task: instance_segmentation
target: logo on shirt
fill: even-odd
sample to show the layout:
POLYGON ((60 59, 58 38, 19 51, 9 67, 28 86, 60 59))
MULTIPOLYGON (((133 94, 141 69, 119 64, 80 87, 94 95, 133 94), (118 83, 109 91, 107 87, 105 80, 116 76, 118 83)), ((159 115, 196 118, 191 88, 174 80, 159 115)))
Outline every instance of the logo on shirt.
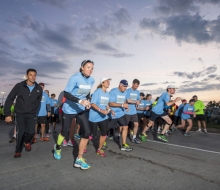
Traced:
POLYGON ((79 85, 79 88, 77 94, 82 95, 82 94, 86 94, 86 95, 90 93, 92 87, 90 86, 92 85, 79 85))
POLYGON ((132 101, 136 101, 137 99, 137 94, 133 93, 130 93, 130 98, 132 101))
POLYGON ((45 102, 45 98, 46 97, 42 96, 41 102, 45 102))
POLYGON ((125 102, 125 96, 117 95, 117 98, 116 103, 117 103, 121 104, 125 102))
POLYGON ((109 102, 109 98, 107 97, 101 96, 100 105, 102 105, 107 106, 109 102))

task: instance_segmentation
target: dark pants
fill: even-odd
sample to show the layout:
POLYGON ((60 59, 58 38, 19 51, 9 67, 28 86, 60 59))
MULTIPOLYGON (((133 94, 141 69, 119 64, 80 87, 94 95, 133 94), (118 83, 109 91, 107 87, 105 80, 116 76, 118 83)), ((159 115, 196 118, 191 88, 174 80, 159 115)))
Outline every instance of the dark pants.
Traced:
POLYGON ((88 118, 88 113, 86 112, 80 112, 82 113, 74 114, 67 114, 63 113, 62 124, 62 130, 61 135, 64 137, 66 137, 69 131, 70 125, 71 127, 72 119, 76 118, 77 123, 80 125, 80 129, 82 133, 81 137, 87 139, 89 138, 90 132, 90 126, 88 118))
POLYGON ((22 114, 16 113, 16 123, 17 121, 16 128, 17 135, 16 140, 16 148, 15 152, 22 152, 24 142, 25 143, 30 143, 33 137, 34 137, 35 131, 36 118, 36 114, 22 114))
POLYGON ((51 117, 47 117, 47 119, 45 125, 45 133, 48 134, 49 132, 49 128, 51 117))

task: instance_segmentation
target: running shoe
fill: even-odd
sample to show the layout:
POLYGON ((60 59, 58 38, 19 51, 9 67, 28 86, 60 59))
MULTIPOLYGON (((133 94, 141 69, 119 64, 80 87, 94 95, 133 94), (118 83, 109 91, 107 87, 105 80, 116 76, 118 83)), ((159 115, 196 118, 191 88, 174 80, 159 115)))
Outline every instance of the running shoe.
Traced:
POLYGON ((61 158, 61 150, 62 149, 58 150, 56 148, 57 145, 55 143, 54 148, 54 157, 56 160, 60 160, 61 158))
POLYGON ((47 137, 44 137, 40 138, 40 141, 49 141, 49 138, 47 137))
POLYGON ((79 140, 80 139, 81 139, 80 135, 79 134, 75 134, 74 137, 79 140))
POLYGON ((101 148, 100 150, 98 149, 96 153, 98 154, 96 155, 99 155, 103 157, 107 156, 106 155, 105 153, 101 148))
POLYGON ((189 133, 185 132, 184 135, 184 136, 188 137, 191 136, 189 133))
POLYGON ((87 153, 87 146, 84 150, 84 153, 87 153))
POLYGON ((177 129, 174 125, 171 129, 172 133, 173 132, 177 131, 177 129))
POLYGON ((75 141, 71 140, 67 142, 69 143, 66 145, 73 147, 74 146, 74 142, 75 141))
POLYGON ((79 159, 77 158, 74 164, 74 167, 79 168, 81 168, 83 170, 89 169, 90 167, 90 165, 85 162, 87 161, 83 158, 79 159))
POLYGON ((13 136, 9 142, 10 143, 12 143, 16 141, 16 138, 14 137, 13 136))
POLYGON ((207 133, 207 129, 204 129, 204 133, 207 133))
POLYGON ((35 138, 38 138, 40 136, 37 134, 35 134, 35 138))
POLYGON ((51 130, 49 129, 48 133, 51 134, 51 130))
POLYGON ((32 143, 32 144, 37 143, 37 139, 35 138, 33 138, 32 143))
POLYGON ((20 152, 16 152, 14 155, 14 158, 20 158, 21 157, 21 153, 20 152))
POLYGON ((49 138, 49 134, 46 134, 45 137, 49 138))
POLYGON ((133 139, 133 137, 131 141, 136 144, 140 144, 140 141, 136 138, 133 139))
POLYGON ((109 136, 109 140, 113 140, 113 136, 109 136))
POLYGON ((66 140, 64 138, 62 145, 62 146, 66 147, 64 146, 68 146, 68 144, 66 140))
POLYGON ((53 132, 53 133, 57 133, 54 129, 53 132))
POLYGON ((134 149, 132 148, 128 145, 128 144, 124 144, 121 146, 121 150, 128 151, 130 151, 134 149))
POLYGON ((200 132, 201 134, 202 131, 200 127, 196 132, 200 132))
POLYGON ((24 143, 25 149, 28 153, 29 152, 31 151, 31 144, 29 143, 24 143))
POLYGON ((107 148, 107 143, 105 141, 102 147, 102 149, 107 149, 108 147, 107 148))
POLYGON ((146 142, 147 138, 146 140, 147 136, 146 134, 140 134, 139 136, 141 140, 142 141, 146 142))
POLYGON ((168 142, 168 140, 163 134, 159 134, 161 135, 158 135, 158 139, 159 139, 165 142, 168 142))

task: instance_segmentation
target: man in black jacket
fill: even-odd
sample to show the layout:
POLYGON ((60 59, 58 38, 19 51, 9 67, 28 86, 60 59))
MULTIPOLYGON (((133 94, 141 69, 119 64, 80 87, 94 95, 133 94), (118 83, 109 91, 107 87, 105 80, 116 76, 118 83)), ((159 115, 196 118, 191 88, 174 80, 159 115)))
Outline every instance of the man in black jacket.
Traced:
POLYGON ((9 94, 6 100, 4 112, 5 112, 5 121, 8 122, 12 122, 11 113, 10 108, 16 97, 15 111, 16 115, 16 123, 17 121, 16 129, 17 133, 16 144, 16 148, 14 158, 18 158, 21 157, 21 153, 23 148, 23 145, 25 145, 25 150, 29 152, 30 150, 31 152, 31 141, 35 133, 36 115, 37 112, 39 108, 42 96, 42 88, 35 82, 37 73, 35 69, 28 69, 26 75, 27 73, 27 80, 21 82, 16 84, 9 94))

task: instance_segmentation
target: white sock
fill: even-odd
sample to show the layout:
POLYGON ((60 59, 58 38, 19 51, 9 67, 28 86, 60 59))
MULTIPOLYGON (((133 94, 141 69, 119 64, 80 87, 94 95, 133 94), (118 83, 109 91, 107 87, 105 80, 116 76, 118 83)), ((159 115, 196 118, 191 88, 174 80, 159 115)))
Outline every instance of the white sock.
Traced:
POLYGON ((133 139, 137 138, 136 137, 136 135, 133 135, 133 139))

